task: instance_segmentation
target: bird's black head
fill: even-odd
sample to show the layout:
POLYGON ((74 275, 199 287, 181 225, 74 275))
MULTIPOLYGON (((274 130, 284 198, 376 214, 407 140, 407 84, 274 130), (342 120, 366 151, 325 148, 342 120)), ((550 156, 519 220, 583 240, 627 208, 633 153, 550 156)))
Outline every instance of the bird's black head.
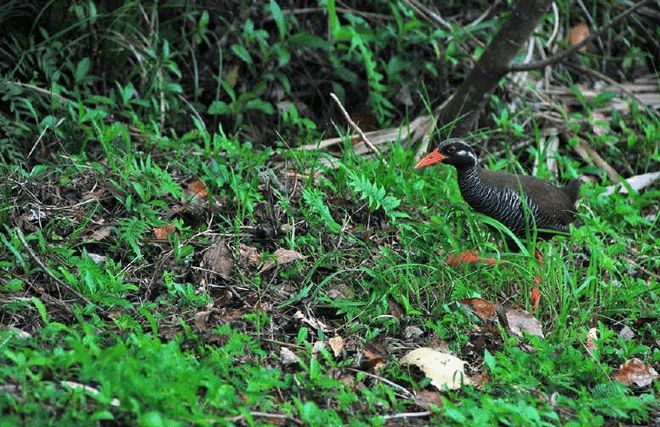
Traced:
POLYGON ((416 168, 421 168, 433 165, 441 162, 447 164, 453 165, 458 169, 462 169, 472 167, 477 164, 478 158, 473 149, 466 143, 462 140, 457 138, 451 138, 441 142, 436 149, 423 158, 417 163, 416 168))

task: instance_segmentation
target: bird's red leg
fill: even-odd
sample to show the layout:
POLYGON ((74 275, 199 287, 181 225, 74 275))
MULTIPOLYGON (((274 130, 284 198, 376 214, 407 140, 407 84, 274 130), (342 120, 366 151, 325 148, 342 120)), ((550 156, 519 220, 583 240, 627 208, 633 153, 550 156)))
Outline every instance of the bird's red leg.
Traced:
MULTIPOLYGON (((532 306, 533 310, 537 310, 541 298, 541 294, 536 286, 540 285, 541 281, 540 275, 536 275, 534 278, 534 285, 531 290, 531 294, 532 306)), ((535 252, 535 257, 537 261, 540 269, 543 264, 543 259, 542 254, 537 249, 535 252)))

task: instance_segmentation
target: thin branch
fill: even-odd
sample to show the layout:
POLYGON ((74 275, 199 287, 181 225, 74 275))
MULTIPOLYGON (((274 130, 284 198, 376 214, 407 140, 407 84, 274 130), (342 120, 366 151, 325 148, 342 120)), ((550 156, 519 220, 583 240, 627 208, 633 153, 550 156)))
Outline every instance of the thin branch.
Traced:
POLYGON ((330 93, 330 96, 337 105, 343 114, 346 120, 356 133, 357 132, 361 139, 370 150, 379 157, 381 157, 380 151, 374 146, 361 129, 351 118, 343 106, 340 101, 334 93, 330 93))
POLYGON ((622 84, 618 82, 610 77, 596 70, 590 69, 567 61, 563 63, 569 68, 575 71, 580 72, 591 75, 591 76, 605 81, 621 90, 624 93, 633 99, 642 106, 646 104, 635 94, 628 89, 622 84))
POLYGON ((429 416, 433 414, 433 412, 429 411, 424 411, 420 412, 415 412, 401 413, 390 415, 386 415, 382 417, 385 421, 397 419, 413 418, 420 417, 425 417, 429 416))
POLYGON ((92 304, 91 301, 70 286, 53 274, 43 262, 37 255, 28 243, 25 238, 24 234, 20 228, 16 227, 16 233, 19 239, 26 249, 32 258, 41 268, 46 274, 54 280, 57 285, 62 287, 66 289, 77 297, 82 300, 88 304, 92 304))
POLYGON ((547 41, 545 45, 546 48, 550 48, 557 36, 559 29, 560 20, 558 8, 556 4, 556 2, 553 2, 551 6, 552 6, 553 16, 554 14, 553 30, 550 37, 547 41))
POLYGON ((577 51, 582 47, 593 40, 601 36, 606 30, 615 25, 644 5, 651 2, 651 0, 642 0, 624 11, 605 24, 598 30, 594 32, 580 42, 544 60, 532 62, 525 64, 512 64, 508 66, 507 71, 529 71, 555 64, 561 61, 577 51))

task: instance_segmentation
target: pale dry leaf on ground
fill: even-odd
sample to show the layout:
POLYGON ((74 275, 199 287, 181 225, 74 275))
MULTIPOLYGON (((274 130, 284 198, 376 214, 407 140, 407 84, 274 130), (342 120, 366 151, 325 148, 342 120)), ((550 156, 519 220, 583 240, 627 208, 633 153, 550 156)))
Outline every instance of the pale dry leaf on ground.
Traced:
POLYGON ((653 367, 636 358, 633 358, 628 360, 623 364, 620 367, 618 371, 614 373, 614 379, 621 384, 629 386, 634 385, 638 387, 644 387, 650 385, 654 379, 658 378, 658 374, 653 367))
POLYGON ((410 338, 416 339, 420 337, 424 334, 424 331, 420 328, 416 326, 407 326, 404 331, 404 336, 408 339, 412 339, 410 338))
POLYGON ((312 349, 312 354, 318 354, 321 350, 326 348, 327 346, 325 341, 323 341, 319 340, 314 343, 312 349))
POLYGON ((464 369, 466 362, 452 355, 446 353, 442 353, 427 347, 423 347, 411 351, 400 360, 401 365, 412 365, 416 366, 423 371, 426 376, 431 379, 431 383, 442 392, 445 388, 454 389, 458 389, 465 384, 471 384, 471 380, 466 375, 464 369))
POLYGON ((285 347, 281 347, 280 351, 281 363, 284 365, 288 365, 292 364, 297 363, 298 359, 298 356, 292 351, 289 348, 285 347))
POLYGON ((106 260, 106 256, 105 256, 90 252, 88 252, 87 255, 93 261, 97 264, 99 264, 105 261, 106 260))
POLYGON ((342 352, 344 348, 345 342, 345 340, 340 336, 334 336, 328 340, 329 345, 332 350, 335 357, 338 357, 342 352))
POLYGON ((595 328, 590 328, 587 334, 586 340, 585 347, 589 355, 592 355, 594 350, 596 350, 597 346, 596 347, 596 342, 598 339, 598 330, 595 328))
POLYGON ((297 251, 283 248, 278 248, 273 254, 277 260, 270 259, 265 261, 261 269, 260 270, 260 274, 273 268, 277 265, 285 265, 293 262, 297 260, 304 259, 305 257, 297 251))
POLYGON ((104 226, 94 232, 91 237, 90 240, 95 241, 100 241, 104 240, 112 234, 112 227, 108 226, 104 226))
POLYGON ((476 314, 480 319, 485 320, 493 321, 497 319, 496 316, 497 305, 483 299, 479 298, 466 298, 460 300, 461 305, 466 309, 476 314))
POLYGON ((625 324, 624 326, 620 331, 618 336, 621 340, 625 341, 629 341, 635 337, 634 331, 629 327, 625 324))
POLYGON ((299 310, 294 313, 293 318, 299 321, 308 325, 314 329, 318 330, 319 329, 325 331, 329 329, 327 325, 323 322, 317 319, 310 316, 306 316, 299 310))
POLYGON ((544 338, 541 323, 531 314, 525 310, 518 308, 510 308, 503 310, 502 314, 509 330, 513 334, 517 336, 522 337, 524 333, 544 338))
POLYGON ((235 264, 233 255, 224 241, 218 241, 206 250, 202 258, 204 268, 217 274, 226 279, 229 279, 232 275, 235 264))

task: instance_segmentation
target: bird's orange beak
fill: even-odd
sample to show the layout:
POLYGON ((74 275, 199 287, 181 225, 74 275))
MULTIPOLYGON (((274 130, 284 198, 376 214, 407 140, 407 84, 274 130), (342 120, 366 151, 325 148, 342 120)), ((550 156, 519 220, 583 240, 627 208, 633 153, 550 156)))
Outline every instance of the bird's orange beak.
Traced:
POLYGON ((437 150, 439 149, 435 149, 423 158, 416 164, 415 168, 422 168, 440 163, 447 158, 437 150))

